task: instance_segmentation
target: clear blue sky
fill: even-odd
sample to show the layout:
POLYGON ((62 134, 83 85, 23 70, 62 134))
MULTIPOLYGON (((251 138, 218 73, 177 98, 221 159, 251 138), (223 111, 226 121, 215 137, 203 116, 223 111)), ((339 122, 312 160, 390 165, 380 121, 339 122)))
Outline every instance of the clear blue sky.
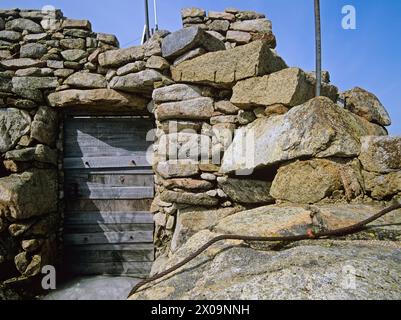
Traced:
MULTIPOLYGON (((331 73, 332 82, 342 90, 360 86, 376 94, 389 111, 394 122, 389 131, 394 135, 401 135, 401 0, 321 0, 323 41, 323 67, 331 73), (341 26, 343 5, 352 5, 356 8, 357 30, 344 30, 341 26)), ((314 68, 314 35, 313 0, 158 0, 159 12, 159 24, 163 29, 176 30, 180 28, 180 8, 190 6, 201 7, 210 10, 222 10, 227 7, 254 10, 265 13, 273 22, 273 28, 278 40, 277 50, 290 66, 297 66, 309 71, 314 68)), ((143 0, 1 0, 0 8, 40 8, 46 5, 52 5, 62 10, 66 17, 91 20, 94 31, 117 34, 122 47, 138 44, 143 28, 143 0)), ((154 0, 148 0, 152 4, 154 0)))

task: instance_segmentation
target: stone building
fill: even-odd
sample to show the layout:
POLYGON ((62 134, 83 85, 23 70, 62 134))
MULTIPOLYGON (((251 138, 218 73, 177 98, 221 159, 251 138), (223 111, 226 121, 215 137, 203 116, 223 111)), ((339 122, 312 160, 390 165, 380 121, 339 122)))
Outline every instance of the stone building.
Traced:
MULTIPOLYGON (((311 228, 334 228, 362 220, 401 196, 401 138, 388 136, 385 127, 391 124, 388 114, 376 96, 358 87, 340 94, 325 71, 321 97, 314 98, 315 74, 296 68, 290 68, 275 50, 276 42, 271 23, 263 14, 230 8, 222 12, 206 12, 199 8, 182 9, 183 29, 175 32, 158 31, 144 45, 120 49, 116 36, 93 32, 89 21, 68 19, 60 11, 0 10, 0 281, 9 287, 37 280, 44 265, 55 265, 61 273, 127 275, 143 277, 172 265, 216 234, 286 235, 304 233, 311 228)), ((379 272, 373 280, 386 282, 378 294, 382 297, 400 297, 399 246, 400 228, 394 225, 395 213, 382 219, 383 226, 358 235, 359 242, 332 243, 332 251, 316 244, 292 248, 293 254, 285 261, 301 261, 305 254, 316 252, 323 256, 322 263, 330 264, 335 256, 351 259, 360 245, 359 265, 376 260, 381 253, 398 275, 392 279, 379 272), (365 241, 373 239, 394 241, 390 246, 365 241)), ((230 279, 213 294, 199 276, 204 272, 210 275, 205 281, 218 281, 210 263, 215 263, 220 273, 227 269, 215 252, 208 252, 212 260, 200 270, 170 279, 167 285, 176 289, 168 291, 162 282, 138 297, 153 298, 164 288, 161 298, 276 298, 281 287, 271 279, 265 280, 274 289, 269 293, 256 288, 257 276, 246 275, 256 289, 252 294, 237 295, 228 290, 229 283, 241 288, 231 271, 223 277, 230 279), (186 288, 196 281, 200 281, 195 288, 186 288)), ((232 261, 254 259, 264 273, 273 272, 272 266, 257 262, 270 254, 257 247, 248 250, 237 243, 226 242, 218 248, 235 247, 225 253, 232 261)), ((341 294, 341 289, 329 290, 321 292, 321 297, 341 294)), ((288 298, 301 296, 295 287, 287 292, 288 298)))

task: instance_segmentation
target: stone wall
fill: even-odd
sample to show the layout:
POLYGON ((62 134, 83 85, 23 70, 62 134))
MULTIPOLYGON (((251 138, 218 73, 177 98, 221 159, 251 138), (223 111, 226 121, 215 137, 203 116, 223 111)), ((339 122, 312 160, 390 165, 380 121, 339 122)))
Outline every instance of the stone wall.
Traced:
POLYGON ((252 11, 241 11, 235 8, 228 8, 223 12, 210 11, 206 14, 205 10, 197 8, 184 8, 181 12, 183 27, 185 28, 195 26, 201 28, 225 43, 227 49, 240 45, 246 44, 256 40, 265 40, 273 50, 276 46, 276 39, 272 31, 272 25, 271 21, 267 20, 265 14, 252 11))
MULTIPOLYGON (((160 262, 170 256, 198 231, 212 228, 224 218, 242 210, 271 204, 292 203, 296 204, 367 203, 390 200, 400 194, 398 179, 401 167, 395 160, 400 151, 399 138, 389 138, 384 127, 391 123, 389 116, 376 96, 358 87, 340 94, 335 86, 331 85, 328 72, 323 72, 322 97, 314 98, 316 80, 314 72, 306 72, 298 68, 289 68, 273 49, 275 45, 271 22, 261 14, 230 9, 223 12, 206 12, 202 9, 190 8, 182 10, 184 29, 171 34, 161 41, 163 56, 170 61, 173 84, 153 91, 158 136, 155 166, 157 195, 152 207, 156 222, 155 241, 160 262), (368 167, 374 159, 362 160, 367 157, 361 149, 361 141, 364 149, 373 151, 376 156, 381 153, 372 144, 384 144, 389 163, 383 167, 394 166, 391 173, 368 167), (225 44, 226 50, 205 53, 210 34, 225 44), (231 36, 234 31, 248 31, 247 41, 235 41, 231 36)), ((214 39, 213 46, 220 48, 214 39)))
POLYGON ((341 93, 330 82, 328 72, 323 73, 322 97, 314 98, 315 75, 297 68, 290 68, 274 49, 276 45, 271 22, 261 14, 230 9, 220 13, 191 8, 182 10, 184 28, 174 33, 159 31, 145 45, 119 49, 115 36, 91 32, 90 21, 65 19, 60 12, 0 10, 0 153, 2 165, 0 171, 0 280, 20 274, 27 277, 36 275, 44 263, 54 263, 59 250, 63 210, 62 126, 65 112, 106 112, 110 114, 155 115, 154 167, 156 195, 151 210, 154 214, 155 226, 154 241, 159 261, 174 253, 188 238, 199 230, 210 229, 224 219, 240 211, 271 204, 292 203, 304 205, 328 203, 363 203, 386 202, 400 196, 400 138, 389 138, 384 127, 391 123, 388 114, 376 96, 360 88, 341 93))
POLYGON ((113 35, 92 32, 90 21, 67 19, 60 11, 14 10, 0 10, 0 281, 11 278, 10 283, 24 281, 38 274, 43 265, 61 263, 64 196, 63 185, 63 121, 66 114, 109 114, 150 115, 148 107, 154 87, 170 83, 168 62, 161 56, 160 41, 168 32, 158 32, 143 46, 120 49, 117 38, 113 35))

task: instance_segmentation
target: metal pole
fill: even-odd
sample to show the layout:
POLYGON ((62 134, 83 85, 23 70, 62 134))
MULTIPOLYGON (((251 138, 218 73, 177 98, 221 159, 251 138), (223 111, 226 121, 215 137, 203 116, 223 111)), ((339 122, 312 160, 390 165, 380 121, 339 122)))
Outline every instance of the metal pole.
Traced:
POLYGON ((150 26, 149 19, 148 0, 145 0, 145 30, 145 34, 146 40, 149 40, 150 38, 150 26))
POLYGON ((157 0, 154 0, 154 9, 155 25, 155 30, 157 31, 159 30, 158 23, 157 8, 157 0))
POLYGON ((315 22, 315 27, 316 49, 316 96, 320 96, 321 94, 321 86, 322 80, 321 76, 322 64, 322 60, 321 33, 321 29, 320 8, 320 0, 314 0, 315 22))

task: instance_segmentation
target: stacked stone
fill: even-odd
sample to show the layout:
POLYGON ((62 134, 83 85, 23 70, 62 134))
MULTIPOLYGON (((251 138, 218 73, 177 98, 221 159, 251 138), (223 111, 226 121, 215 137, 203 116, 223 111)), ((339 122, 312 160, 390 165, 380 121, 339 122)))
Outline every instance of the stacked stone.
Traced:
MULTIPOLYGON (((338 89, 330 83, 329 72, 323 72, 322 97, 315 98, 316 78, 314 72, 305 72, 298 68, 288 68, 284 61, 270 47, 269 40, 261 39, 234 48, 201 54, 173 64, 170 77, 177 83, 154 91, 155 114, 159 130, 155 170, 157 174, 157 195, 153 207, 156 224, 155 242, 162 257, 169 252, 174 252, 192 235, 203 228, 212 228, 221 218, 234 213, 241 209, 276 203, 298 203, 368 202, 392 198, 399 193, 398 173, 386 173, 386 181, 392 181, 387 190, 373 191, 373 182, 384 178, 377 171, 368 177, 369 173, 358 157, 361 151, 361 142, 364 136, 385 136, 388 132, 382 127, 391 124, 388 114, 376 96, 358 88, 341 94, 343 105, 338 104, 338 89), (213 171, 204 170, 204 166, 200 160, 207 158, 213 171), (195 150, 199 152, 192 153, 187 150, 195 150)), ((190 34, 208 24, 203 10, 183 10, 186 28, 168 36, 162 41, 162 53, 168 48, 167 60, 173 61, 186 50, 190 50, 199 45, 190 34)), ((387 148, 387 152, 396 159, 399 145, 391 151, 387 148)))
POLYGON ((143 46, 120 49, 117 38, 113 35, 92 32, 89 20, 76 20, 64 18, 60 11, 13 10, 0 10, 0 214, 0 268, 10 272, 0 272, 1 280, 14 276, 33 277, 39 273, 44 264, 54 264, 60 251, 63 213, 63 115, 61 111, 65 110, 89 112, 93 110, 110 112, 128 112, 132 114, 150 114, 147 110, 154 87, 172 83, 168 76, 170 64, 161 55, 161 40, 168 32, 158 32, 143 46))
MULTIPOLYGON (((171 34, 162 40, 162 55, 172 63, 172 78, 176 83, 153 91, 154 112, 157 127, 154 168, 156 175, 156 197, 152 206, 156 227, 154 236, 158 256, 180 247, 187 234, 178 235, 176 225, 182 221, 184 213, 197 212, 201 214, 211 209, 219 211, 214 217, 223 216, 238 211, 239 203, 228 196, 223 189, 229 190, 230 181, 220 173, 221 160, 225 151, 231 143, 234 132, 238 126, 253 120, 254 116, 252 112, 243 112, 229 101, 232 94, 232 86, 236 83, 234 73, 240 79, 278 70, 286 67, 285 63, 270 49, 266 41, 258 41, 250 45, 226 51, 223 42, 214 38, 197 26, 193 26, 171 34), (200 70, 192 70, 188 73, 189 77, 200 77, 199 82, 188 78, 186 73, 181 71, 182 67, 188 65, 200 66, 200 70), (242 60, 243 56, 248 56, 248 62, 238 66, 238 61, 242 60), (210 64, 201 70, 207 58, 210 64), (188 54, 195 50, 199 51, 197 55, 188 54)), ((248 196, 254 191, 243 190, 248 196)), ((255 184, 264 185, 262 181, 255 184)))
MULTIPOLYGON (((56 144, 58 133, 58 114, 46 105, 45 97, 46 93, 55 89, 60 83, 52 66, 62 60, 59 55, 60 41, 51 30, 56 21, 61 21, 63 15, 58 11, 45 12, 30 10, 26 11, 14 10, 0 10, 0 155, 1 159, 0 180, 0 238, 8 243, 8 249, 0 245, 0 269, 8 272, 0 272, 2 280, 18 275, 17 271, 27 277, 34 276, 40 272, 41 266, 54 261, 56 253, 56 238, 60 214, 58 206, 58 182, 57 167, 59 162, 56 144)), ((59 37, 64 36, 60 32, 59 37)))
MULTIPOLYGON (((400 196, 400 138, 388 138, 384 127, 392 123, 385 108, 373 94, 359 88, 342 93, 338 103, 338 89, 330 83, 328 73, 323 73, 322 97, 314 97, 316 82, 315 75, 296 68, 289 68, 273 49, 271 23, 260 14, 232 10, 206 15, 202 9, 183 10, 186 28, 173 33, 158 31, 145 45, 119 49, 115 36, 91 32, 90 21, 65 19, 59 11, 36 11, 0 10, 0 186, 0 276, 12 276, 19 272, 26 277, 38 275, 41 265, 54 262, 57 231, 62 221, 63 186, 62 161, 63 144, 62 127, 62 110, 90 112, 125 113, 132 115, 154 115, 156 120, 156 136, 154 161, 156 196, 152 205, 156 227, 154 238, 158 256, 162 257, 175 251, 191 236, 199 230, 216 228, 220 222, 239 211, 276 203, 314 204, 344 202, 385 202, 400 196), (249 32, 247 41, 230 40, 230 31, 249 32), (228 24, 223 21, 230 22, 227 30, 211 30, 228 24), (253 26, 262 32, 262 36, 254 33, 253 26)), ((299 216, 285 223, 296 228, 299 216)))
POLYGON ((239 45, 243 45, 253 41, 263 39, 269 44, 270 48, 276 48, 276 39, 272 31, 272 25, 271 21, 267 20, 264 14, 253 11, 243 11, 233 8, 228 8, 223 12, 209 11, 207 15, 205 10, 196 8, 183 8, 181 12, 183 26, 184 28, 196 26, 203 29, 212 35, 225 43, 226 48, 233 48, 239 45))
POLYGON ((217 180, 222 149, 220 143, 230 143, 235 126, 235 119, 220 112, 216 112, 214 106, 215 99, 222 98, 226 92, 217 92, 210 87, 181 84, 180 83, 154 90, 153 94, 157 129, 157 141, 155 147, 156 197, 151 208, 155 215, 155 243, 159 250, 163 249, 172 238, 177 211, 191 207, 197 207, 204 208, 232 206, 231 202, 227 201, 227 196, 217 185, 217 180), (229 117, 234 122, 214 122, 218 118, 229 117))

